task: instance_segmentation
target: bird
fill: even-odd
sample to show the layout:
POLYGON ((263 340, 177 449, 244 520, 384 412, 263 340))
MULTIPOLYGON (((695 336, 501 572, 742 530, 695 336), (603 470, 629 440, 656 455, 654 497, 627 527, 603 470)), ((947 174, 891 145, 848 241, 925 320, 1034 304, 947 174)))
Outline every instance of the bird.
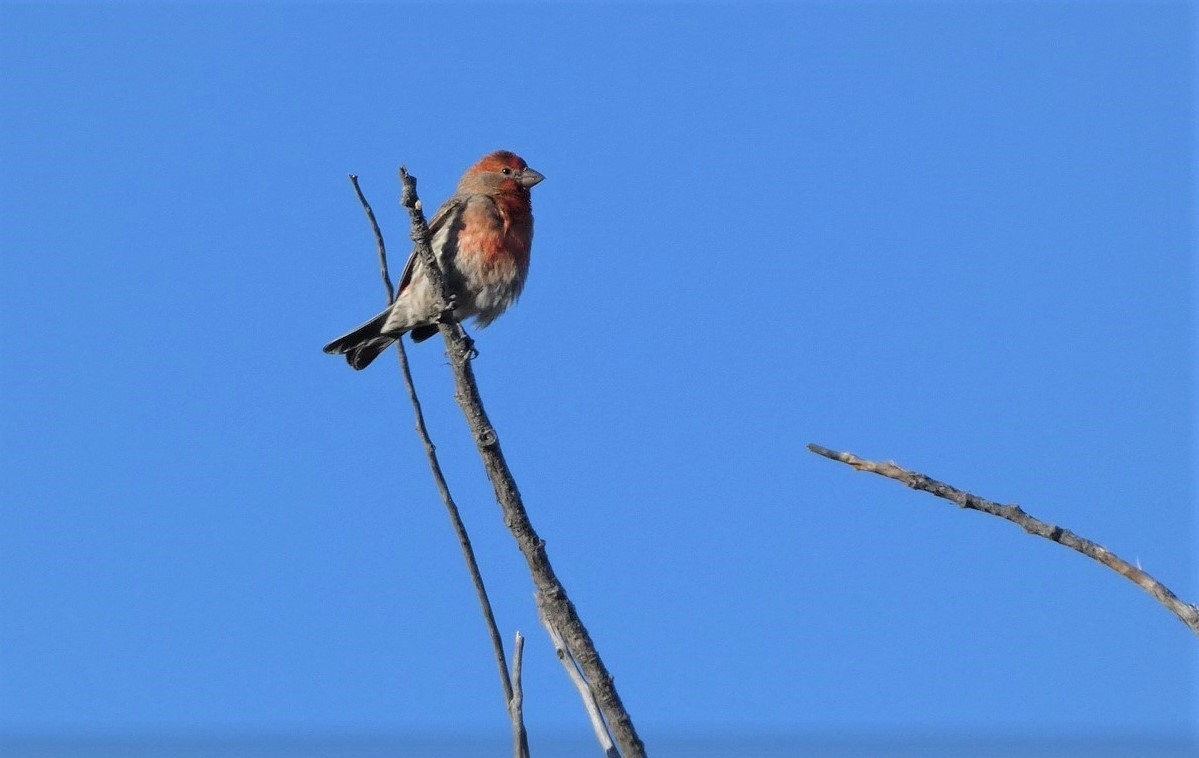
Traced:
MULTIPOLYGON (((492 323, 520 298, 528 273, 533 233, 530 189, 545 178, 512 151, 498 150, 483 157, 463 174, 454 195, 441 206, 429 224, 431 246, 445 276, 454 304, 453 316, 460 322, 470 317, 480 329, 492 323)), ((439 318, 435 305, 437 298, 423 260, 413 251, 400 278, 398 294, 388 308, 358 328, 330 342, 323 349, 326 354, 344 355, 350 367, 361 371, 407 332, 416 343, 435 335, 439 318)))

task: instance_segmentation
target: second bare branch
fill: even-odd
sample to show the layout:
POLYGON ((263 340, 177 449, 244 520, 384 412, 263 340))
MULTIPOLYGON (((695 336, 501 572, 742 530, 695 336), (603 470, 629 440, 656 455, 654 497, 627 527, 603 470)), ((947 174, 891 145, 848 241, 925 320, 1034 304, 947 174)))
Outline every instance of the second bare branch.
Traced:
POLYGON ((1089 557, 1128 579, 1150 594, 1175 615, 1195 633, 1199 635, 1199 608, 1180 599, 1162 583, 1138 567, 1131 564, 1100 545, 1059 526, 1042 521, 1026 513, 1017 505, 1001 505, 956 488, 920 473, 905 469, 892 462, 880 463, 860 458, 851 453, 834 451, 815 444, 808 444, 808 450, 827 458, 847 464, 857 470, 872 473, 899 481, 914 489, 920 490, 950 501, 965 509, 976 510, 1010 521, 1029 533, 1057 543, 1089 557))

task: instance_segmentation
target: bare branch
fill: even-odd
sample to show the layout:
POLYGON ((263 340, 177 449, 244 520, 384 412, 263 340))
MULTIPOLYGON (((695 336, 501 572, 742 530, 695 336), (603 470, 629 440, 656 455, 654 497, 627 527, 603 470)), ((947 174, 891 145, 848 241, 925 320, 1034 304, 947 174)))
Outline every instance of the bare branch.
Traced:
MULTIPOLYGON (((402 340, 397 340, 396 344, 400 366, 415 415, 416 430, 422 441, 435 482, 460 544, 487 626, 500 676, 506 707, 510 708, 513 697, 513 686, 510 680, 503 644, 470 539, 455 502, 452 497, 440 466, 435 447, 428 433, 421 404, 416 391, 402 340)), ((382 278, 387 290, 389 304, 394 301, 395 294, 389 274, 387 257, 383 237, 373 213, 357 182, 357 177, 351 174, 350 179, 371 224, 377 243, 382 278)), ((527 737, 522 723, 517 737, 526 757, 528 753, 527 737)))
POLYGON ((527 735, 523 721, 523 700, 522 673, 524 638, 518 630, 515 636, 512 670, 512 682, 513 694, 509 702, 509 711, 513 729, 514 739, 514 757, 519 758, 529 758, 529 749, 527 739, 527 735))
MULTIPOLYGON (((542 611, 540 618, 550 637, 555 649, 556 654, 579 693, 589 717, 596 737, 607 758, 620 758, 620 754, 614 745, 611 736, 597 705, 593 692, 579 668, 577 663, 566 647, 561 634, 542 611)), ((543 605, 538 602, 539 612, 543 605)))
POLYGON ((1053 541, 1095 560, 1136 584, 1159 601, 1193 631, 1199 635, 1199 608, 1181 600, 1163 584, 1139 568, 1118 557, 1102 546, 1081 537, 1066 529, 1040 520, 1027 514, 1017 505, 1001 505, 955 488, 917 472, 907 470, 892 462, 880 463, 862 459, 850 453, 835 451, 810 443, 807 448, 812 452, 827 458, 847 464, 857 470, 876 474, 901 482, 914 489, 924 491, 950 501, 965 509, 976 510, 1010 521, 1031 534, 1053 541))
POLYGON ((578 663, 594 689, 597 702, 621 749, 628 758, 645 756, 645 748, 605 666, 565 589, 554 573, 544 545, 531 524, 515 481, 501 449, 497 432, 488 420, 471 367, 474 351, 471 341, 453 319, 449 305, 451 298, 430 243, 428 228, 416 191, 416 180, 402 167, 399 174, 403 185, 401 202, 409 211, 416 253, 421 256, 439 299, 442 317, 439 329, 445 339, 456 385, 456 397, 469 425, 508 526, 528 564, 536 588, 539 607, 562 633, 567 648, 578 663))

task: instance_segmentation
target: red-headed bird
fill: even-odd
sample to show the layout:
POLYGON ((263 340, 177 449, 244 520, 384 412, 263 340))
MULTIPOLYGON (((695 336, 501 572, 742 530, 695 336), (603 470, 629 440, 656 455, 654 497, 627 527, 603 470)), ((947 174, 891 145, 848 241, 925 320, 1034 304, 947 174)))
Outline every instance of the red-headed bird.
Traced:
MULTIPOLYGON (((518 299, 527 277, 533 233, 530 188, 542 181, 543 175, 527 166, 524 160, 510 151, 496 151, 482 158, 463 175, 454 194, 436 213, 429 225, 432 246, 455 300, 454 317, 460 321, 472 317, 479 328, 490 324, 518 299)), ((360 371, 406 333, 411 332, 414 342, 423 341, 437 332, 436 298, 423 261, 413 252, 400 279, 398 294, 391 306, 364 325, 324 346, 324 353, 345 355, 350 366, 360 371)))

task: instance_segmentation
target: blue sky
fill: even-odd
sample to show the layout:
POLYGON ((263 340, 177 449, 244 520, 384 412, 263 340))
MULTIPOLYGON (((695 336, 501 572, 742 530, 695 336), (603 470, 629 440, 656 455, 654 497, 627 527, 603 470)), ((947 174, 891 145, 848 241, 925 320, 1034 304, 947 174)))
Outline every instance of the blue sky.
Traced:
MULTIPOLYGON (((3 502, 0 506, 0 735, 259 735, 474 736, 506 742, 506 723, 484 628, 390 358, 358 375, 319 348, 382 307, 372 239, 345 174, 359 173, 400 267, 407 251, 394 171, 403 162, 418 176, 427 207, 441 203, 466 167, 494 148, 515 149, 548 178, 535 189, 534 268, 522 302, 478 339, 476 374, 533 519, 651 750, 687 734, 798 745, 816 737, 1178 740, 1194 737, 1196 637, 1145 593, 1089 560, 1002 523, 808 454, 808 441, 902 464, 1067 527, 1144 566, 1188 600, 1199 599, 1194 561, 1195 15, 1184 3, 820 5, 137 6, 10 5, 0 7, 0 177, 3 502)), ((410 351, 436 443, 474 539, 504 634, 526 634, 526 715, 535 749, 553 736, 587 736, 584 716, 537 622, 529 582, 464 428, 441 347, 432 341, 410 351)))

